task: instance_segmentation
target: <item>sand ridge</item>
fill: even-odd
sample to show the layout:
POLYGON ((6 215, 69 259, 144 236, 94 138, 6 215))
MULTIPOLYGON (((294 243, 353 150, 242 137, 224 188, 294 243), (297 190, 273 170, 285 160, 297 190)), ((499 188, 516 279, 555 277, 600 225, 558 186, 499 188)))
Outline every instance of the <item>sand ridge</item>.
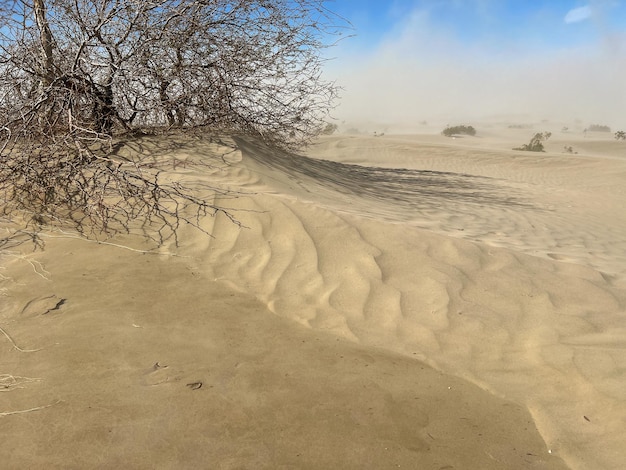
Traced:
POLYGON ((7 341, 0 342, 1 354, 0 434, 4 468, 201 468, 413 468, 417 463, 432 468, 567 468, 557 456, 549 454, 526 409, 518 405, 496 398, 461 379, 443 374, 415 360, 302 327, 272 314, 257 299, 212 281, 193 259, 145 254, 109 245, 96 244, 56 234, 47 240, 47 251, 26 255, 26 259, 3 259, 6 275, 11 275, 0 323, 22 351, 7 341), (29 262, 36 260, 47 267, 43 277, 34 273, 29 262), (67 301, 55 310, 59 296, 67 301))
MULTIPOLYGON (((240 235, 235 245, 229 244, 222 262, 218 239, 234 240, 232 235, 222 236, 218 226, 210 264, 220 267, 217 277, 252 290, 274 311, 316 328, 323 328, 364 343, 414 355, 450 372, 469 378, 489 390, 528 404, 552 448, 567 457, 569 463, 582 468, 598 463, 603 468, 619 468, 624 412, 622 353, 625 338, 622 323, 626 301, 623 289, 623 237, 618 236, 623 218, 608 210, 591 219, 576 206, 569 212, 557 201, 547 201, 559 211, 541 219, 542 212, 530 209, 516 226, 506 225, 526 208, 507 208, 485 203, 453 212, 443 198, 433 198, 430 219, 452 220, 461 229, 478 217, 480 228, 493 236, 446 234, 444 224, 428 232, 399 222, 397 211, 392 224, 382 224, 363 207, 375 205, 371 198, 361 201, 337 191, 335 200, 325 197, 324 190, 312 190, 306 186, 306 173, 298 178, 299 165, 294 165, 288 179, 291 189, 276 197, 277 183, 282 177, 256 158, 245 162, 257 195, 253 204, 261 227, 240 235), (538 219, 553 225, 536 236, 531 230, 538 219), (261 194, 264 174, 270 173, 268 195, 261 194), (256 243, 251 234, 263 232, 263 239, 256 243), (566 384, 567 396, 555 392, 566 384), (592 252, 585 237, 597 244, 592 252), (235 264, 231 264, 233 251, 238 254, 235 264), (351 206, 340 205, 346 197, 351 206)), ((526 198, 544 200, 550 191, 539 188, 526 198)), ((611 210, 618 206, 615 196, 604 201, 611 210)), ((501 191, 507 194, 507 181, 499 181, 501 191)), ((584 161, 584 175, 594 179, 584 161)), ((524 157, 540 165, 539 157, 524 157)), ((556 164, 544 155, 548 166, 556 164)))
MULTIPOLYGON (((179 389, 206 379, 200 356, 225 355, 232 344, 245 355, 249 345, 255 351, 249 365, 261 363, 279 337, 302 334, 306 344, 319 334, 327 346, 312 351, 318 355, 337 340, 368 364, 365 355, 387 354, 420 368, 426 362, 442 372, 470 380, 489 392, 469 407, 498 409, 502 397, 529 409, 545 440, 522 454, 500 448, 498 456, 481 445, 501 441, 492 436, 475 449, 487 459, 479 461, 459 449, 436 448, 459 457, 451 466, 479 468, 544 465, 555 469, 561 456, 573 468, 619 468, 624 457, 622 446, 626 417, 623 352, 626 342, 623 321, 626 309, 624 242, 625 216, 619 210, 626 166, 612 144, 599 143, 613 158, 596 155, 527 155, 509 150, 516 144, 508 130, 494 130, 482 140, 445 140, 440 136, 328 137, 311 149, 307 160, 271 151, 251 140, 239 141, 241 153, 197 140, 165 153, 162 158, 186 160, 191 164, 171 170, 171 176, 202 188, 221 187, 236 191, 211 196, 216 204, 228 207, 242 224, 237 225, 221 215, 203 220, 203 228, 211 237, 185 226, 180 233, 181 246, 165 245, 160 252, 177 254, 155 263, 151 255, 116 256, 116 247, 107 247, 84 274, 90 279, 100 279, 114 293, 130 290, 127 296, 85 291, 85 299, 102 297, 102 303, 84 304, 73 320, 91 312, 77 332, 99 327, 109 335, 90 334, 91 341, 137 352, 143 360, 121 353, 104 362, 109 374, 92 373, 89 380, 118 380, 112 371, 123 370, 124 402, 133 408, 135 387, 153 387, 178 377, 179 389), (236 327, 230 342, 214 348, 197 336, 211 326, 204 317, 207 304, 223 305, 221 293, 235 294, 237 318, 252 309, 264 314, 246 324, 256 332, 271 330, 256 340, 236 327), (185 342, 193 345, 182 372, 169 368, 174 361, 150 353, 161 342, 175 356, 185 342), (146 322, 154 322, 160 332, 130 347, 132 335, 144 332, 146 322), (102 322, 109 312, 119 312, 121 322, 102 322), (290 320, 308 328, 288 331, 290 320), (157 361, 169 369, 153 369, 157 361), (209 299, 197 290, 210 292, 209 299)), ((352 446, 360 457, 383 458, 362 450, 380 440, 379 425, 393 433, 397 458, 433 458, 432 463, 446 465, 433 452, 421 413, 432 414, 429 423, 444 423, 430 407, 404 411, 407 396, 399 400, 403 405, 376 408, 366 434, 369 444, 352 446), (407 411, 422 432, 417 437, 399 417, 393 425, 378 422, 407 411)), ((50 249, 32 258, 57 275, 67 292, 43 290, 34 295, 9 282, 2 324, 23 342, 37 320, 63 317, 37 316, 24 325, 13 316, 29 301, 54 294, 69 301, 59 309, 69 309, 78 281, 69 274, 84 261, 60 260, 50 249)), ((280 379, 275 370, 267 373, 274 379, 247 376, 229 389, 237 403, 252 406, 276 382, 279 395, 299 385, 280 379)), ((3 275, 44 282, 22 259, 11 259, 3 275)), ((390 377, 426 380, 416 369, 399 371, 386 362, 374 391, 390 377)), ((298 465, 270 453, 287 434, 281 433, 263 448, 260 464, 298 465)), ((256 434, 248 430, 250 450, 223 466, 254 465, 256 434)), ((302 356, 292 342, 274 355, 319 362, 322 369, 330 367, 319 357, 302 356)), ((313 442, 321 449, 339 449, 323 438, 320 423, 308 417, 313 442)), ((15 375, 39 377, 35 363, 12 362, 15 375)), ((363 387, 359 374, 342 382, 350 395, 363 387)), ((339 412, 344 424, 335 430, 341 435, 354 431, 355 421, 339 412)), ((304 421, 302 409, 313 405, 282 395, 304 421)), ((520 418, 500 412, 504 428, 515 430, 520 418)), ((391 397, 419 388, 415 383, 399 382, 391 397)), ((294 366, 304 384, 316 383, 317 375, 308 376, 301 365, 294 366)), ((343 403, 336 386, 324 403, 343 403)), ((31 396, 21 395, 25 401, 12 403, 13 409, 28 408, 31 396)), ((53 241, 71 244, 60 252, 79 251, 79 241, 53 241)), ((209 455, 235 455, 235 448, 227 446, 209 455)), ((302 468, 320 468, 313 454, 302 468)), ((445 408, 472 394, 464 389, 445 408)), ((379 404, 388 392, 363 398, 379 404)), ((335 380, 346 375, 352 366, 335 370, 335 380)), ((219 330, 225 336, 229 321, 221 317, 219 330)), ((225 413, 223 423, 242 415, 225 413)), ((184 444, 189 453, 197 440, 184 444)), ((68 374, 60 367, 56 380, 68 374)), ((338 426, 328 414, 325 423, 338 426)), ((136 423, 148 419, 139 412, 136 423)))

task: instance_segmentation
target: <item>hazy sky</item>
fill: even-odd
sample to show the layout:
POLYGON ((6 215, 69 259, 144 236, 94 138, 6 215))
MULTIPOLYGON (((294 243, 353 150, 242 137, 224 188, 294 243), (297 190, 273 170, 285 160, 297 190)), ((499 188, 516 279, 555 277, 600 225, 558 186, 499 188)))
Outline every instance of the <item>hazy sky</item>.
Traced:
POLYGON ((366 0, 338 0, 328 3, 329 7, 352 22, 355 36, 344 40, 330 52, 335 59, 328 63, 326 74, 344 88, 340 106, 334 113, 338 119, 390 122, 437 119, 458 120, 516 114, 522 119, 559 119, 571 121, 577 118, 584 122, 626 127, 626 1, 610 0, 579 1, 573 0, 402 0, 388 1, 366 0))

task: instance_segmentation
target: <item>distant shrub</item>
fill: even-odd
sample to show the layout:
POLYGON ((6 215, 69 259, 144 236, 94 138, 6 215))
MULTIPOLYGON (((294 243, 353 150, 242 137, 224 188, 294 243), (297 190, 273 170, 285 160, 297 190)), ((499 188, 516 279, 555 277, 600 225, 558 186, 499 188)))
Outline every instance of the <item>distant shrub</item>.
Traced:
POLYGON ((338 129, 338 125, 333 123, 327 123, 325 127, 323 128, 322 133, 322 134, 327 135, 331 135, 335 133, 338 129))
POLYGON ((564 146, 564 152, 567 153, 572 154, 576 154, 579 152, 574 151, 572 146, 564 146))
POLYGON ((549 132, 545 132, 543 133, 536 133, 530 140, 529 144, 525 144, 520 147, 514 148, 513 150, 529 151, 538 152, 545 152, 543 142, 548 140, 552 134, 549 132))
POLYGON ((528 129, 532 128, 532 126, 528 124, 512 124, 508 126, 508 128, 513 129, 528 129))
POLYGON ((442 132, 442 134, 448 137, 455 135, 465 135, 476 136, 476 130, 472 126, 458 125, 459 126, 446 127, 442 132))
POLYGON ((611 130, 609 126, 604 125, 592 124, 586 130, 594 132, 611 132, 611 130))
POLYGON ((617 131, 615 134, 615 138, 618 140, 626 140, 626 132, 622 131, 617 131))

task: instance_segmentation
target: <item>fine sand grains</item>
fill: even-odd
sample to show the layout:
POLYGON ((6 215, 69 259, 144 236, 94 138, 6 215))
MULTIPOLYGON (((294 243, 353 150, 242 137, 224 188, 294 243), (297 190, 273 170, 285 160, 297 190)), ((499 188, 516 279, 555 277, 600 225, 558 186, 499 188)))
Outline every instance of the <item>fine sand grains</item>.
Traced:
MULTIPOLYGON (((8 262, 6 272, 15 282, 8 293, 12 305, 29 307, 22 309, 1 305, 0 318, 16 343, 39 351, 27 354, 19 352, 10 341, 0 341, 0 413, 0 447, 3 468, 164 468, 268 469, 285 468, 499 468, 566 469, 559 456, 549 453, 526 408, 496 397, 463 380, 435 370, 414 359, 345 340, 275 316, 253 297, 233 290, 209 278, 202 259, 153 255, 57 235, 47 240, 47 250, 33 255, 51 274, 45 279, 32 273, 27 262, 8 262), (54 295, 68 299, 61 307, 45 313, 48 306, 35 300, 54 295)), ((118 243, 132 245, 133 239, 120 239, 118 243)))
POLYGON ((440 146, 436 158, 447 159, 445 169, 420 160, 421 143, 412 144, 418 156, 411 166, 422 170, 396 173, 404 183, 402 195, 394 193, 393 171, 382 173, 375 169, 374 153, 360 139, 337 137, 329 147, 335 151, 341 144, 349 156, 357 145, 362 156, 358 166, 333 163, 337 154, 318 152, 329 159, 321 163, 267 150, 249 141, 238 141, 244 150, 243 166, 249 172, 242 184, 258 193, 251 201, 239 201, 249 212, 243 218, 248 230, 241 231, 222 223, 215 225, 208 264, 215 269, 216 278, 253 293, 277 314, 360 342, 416 357, 472 381, 493 392, 529 406, 550 448, 578 468, 619 468, 625 456, 622 449, 626 411, 624 364, 626 294, 624 290, 626 215, 620 210, 626 160, 554 155, 518 155, 514 152, 440 146))
POLYGON ((203 220, 204 233, 185 226, 180 233, 181 247, 163 246, 159 255, 142 253, 132 238, 113 241, 116 245, 97 245, 77 239, 51 238, 46 251, 26 258, 47 270, 43 278, 22 258, 4 258, 3 291, 7 300, 0 312, 1 325, 21 348, 43 349, 25 356, 4 341, 0 374, 39 379, 0 395, 2 413, 52 404, 49 408, 1 418, 15 420, 2 436, 15 465, 134 466, 147 462, 167 468, 195 465, 223 468, 414 468, 417 461, 426 468, 562 468, 562 457, 571 468, 622 468, 626 435, 626 329, 626 212, 621 210, 626 182, 626 156, 611 142, 581 140, 579 155, 552 153, 533 155, 512 151, 521 135, 492 128, 488 137, 450 141, 438 136, 365 137, 332 136, 312 148, 308 158, 268 149, 249 139, 235 139, 242 151, 231 153, 197 142, 168 157, 187 162, 169 175, 206 190, 210 186, 236 190, 225 196, 213 195, 215 204, 228 208, 240 225, 221 215, 203 220), (37 312, 35 299, 67 300, 43 316, 37 312), (545 442, 537 438, 527 409, 545 442))

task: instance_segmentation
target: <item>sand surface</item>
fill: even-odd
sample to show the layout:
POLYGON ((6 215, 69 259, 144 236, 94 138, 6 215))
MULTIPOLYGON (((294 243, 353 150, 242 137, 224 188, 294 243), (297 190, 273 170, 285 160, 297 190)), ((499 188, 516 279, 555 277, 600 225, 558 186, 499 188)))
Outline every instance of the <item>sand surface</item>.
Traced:
MULTIPOLYGON (((29 244, 6 246, 0 253, 0 443, 7 468, 190 468, 595 468, 618 469, 626 459, 626 218, 626 145, 608 136, 555 132, 542 155, 510 150, 529 140, 531 130, 492 126, 473 137, 450 139, 439 135, 327 136, 298 156, 269 149, 250 138, 236 137, 238 151, 207 141, 140 142, 146 156, 168 170, 168 176, 194 186, 234 215, 241 226, 220 215, 202 220, 204 233, 187 226, 179 232, 179 247, 172 242, 152 252, 139 238, 125 235, 99 245, 66 232, 44 232, 45 250, 33 252, 29 244), (232 191, 218 197, 206 185, 232 191), (563 145, 572 145, 577 154, 563 154, 563 145)), ((15 228, 5 220, 6 235, 15 228)))

